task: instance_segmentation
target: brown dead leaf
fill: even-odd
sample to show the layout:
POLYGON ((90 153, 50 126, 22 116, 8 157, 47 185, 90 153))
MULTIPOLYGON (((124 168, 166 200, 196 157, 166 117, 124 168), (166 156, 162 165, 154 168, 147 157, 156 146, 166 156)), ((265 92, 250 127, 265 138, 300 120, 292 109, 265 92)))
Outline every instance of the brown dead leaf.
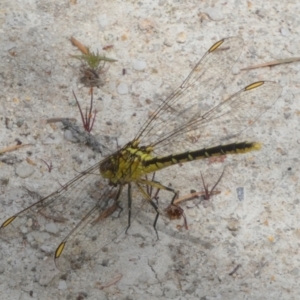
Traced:
POLYGON ((72 44, 73 45, 79 49, 83 54, 88 55, 89 53, 89 49, 76 39, 73 37, 71 37, 70 40, 72 44))
POLYGON ((16 150, 22 147, 32 145, 30 144, 23 144, 21 145, 16 145, 10 146, 1 150, 0 149, 0 154, 6 153, 7 152, 11 152, 16 150))
POLYGON ((35 167, 36 163, 35 162, 28 157, 27 156, 26 160, 30 165, 34 165, 35 167))

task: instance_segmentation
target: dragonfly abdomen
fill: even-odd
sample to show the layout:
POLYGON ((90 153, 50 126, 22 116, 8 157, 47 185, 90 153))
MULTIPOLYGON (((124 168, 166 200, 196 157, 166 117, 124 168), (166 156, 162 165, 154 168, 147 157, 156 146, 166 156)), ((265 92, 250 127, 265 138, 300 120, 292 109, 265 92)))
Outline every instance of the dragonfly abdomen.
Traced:
POLYGON ((203 159, 215 156, 220 156, 228 154, 241 154, 246 153, 252 151, 258 150, 262 147, 260 143, 252 142, 243 142, 239 143, 233 143, 225 145, 221 145, 214 147, 208 148, 204 148, 199 150, 183 152, 184 153, 174 154, 170 155, 161 157, 156 157, 150 160, 144 161, 144 165, 147 172, 154 172, 172 165, 196 160, 203 159))

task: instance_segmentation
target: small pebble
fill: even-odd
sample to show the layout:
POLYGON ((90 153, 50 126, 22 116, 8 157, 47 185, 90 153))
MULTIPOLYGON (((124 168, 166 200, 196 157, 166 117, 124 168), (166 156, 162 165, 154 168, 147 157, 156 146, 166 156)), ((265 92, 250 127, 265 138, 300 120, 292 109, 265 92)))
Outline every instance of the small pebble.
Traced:
POLYGON ((7 129, 12 129, 13 127, 13 123, 11 119, 7 118, 5 118, 5 124, 7 129))
POLYGON ((120 83, 117 88, 117 92, 121 95, 128 94, 128 88, 127 84, 123 83, 120 83))
POLYGON ((50 238, 50 236, 47 232, 33 231, 31 232, 27 235, 28 241, 35 241, 40 244, 44 243, 46 240, 50 238))
POLYGON ((47 245, 42 245, 40 248, 42 251, 48 254, 51 254, 53 252, 53 248, 51 246, 47 245))
POLYGON ((59 282, 58 289, 63 290, 67 289, 67 285, 65 280, 60 280, 59 282))
POLYGON ((25 164, 21 164, 16 167, 15 171, 16 175, 22 178, 26 178, 31 176, 34 172, 34 168, 33 167, 29 165, 24 163, 25 164))
POLYGON ((229 222, 228 223, 227 228, 231 231, 238 231, 239 227, 239 222, 237 220, 233 220, 229 222))
POLYGON ((147 31, 152 30, 155 26, 153 21, 149 19, 144 19, 140 21, 138 25, 139 29, 143 31, 147 31))
POLYGON ((28 232, 28 231, 27 227, 23 226, 20 227, 20 232, 23 234, 27 234, 28 232))
POLYGON ((65 130, 64 134, 64 138, 69 141, 73 142, 77 142, 77 139, 75 138, 70 130, 65 130))
POLYGON ((136 60, 133 62, 133 66, 134 70, 138 71, 142 71, 143 70, 147 67, 147 63, 144 61, 136 60))
POLYGON ((24 119, 23 118, 19 118, 18 120, 17 118, 16 124, 19 128, 20 127, 24 124, 24 119))
POLYGON ((56 234, 58 232, 58 228, 56 224, 54 223, 49 223, 45 225, 45 230, 50 233, 56 234))
POLYGON ((287 37, 290 36, 290 31, 286 28, 281 28, 280 31, 282 35, 283 36, 287 37))
POLYGON ((185 43, 187 38, 187 37, 185 32, 180 32, 177 37, 176 39, 177 43, 185 43))
POLYGON ((170 38, 166 38, 164 41, 164 45, 168 47, 171 47, 173 44, 172 40, 170 38))

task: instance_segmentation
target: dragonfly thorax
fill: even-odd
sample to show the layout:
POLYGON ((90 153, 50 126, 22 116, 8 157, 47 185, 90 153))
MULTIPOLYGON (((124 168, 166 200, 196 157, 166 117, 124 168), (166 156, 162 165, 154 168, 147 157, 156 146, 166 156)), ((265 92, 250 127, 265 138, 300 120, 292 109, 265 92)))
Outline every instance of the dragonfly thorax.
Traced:
POLYGON ((110 180, 110 184, 115 185, 120 184, 124 184, 135 181, 141 178, 146 172, 144 164, 145 161, 153 159, 151 153, 154 149, 151 147, 139 147, 139 141, 135 140, 127 144, 120 150, 105 159, 100 165, 100 172, 103 177, 110 180))

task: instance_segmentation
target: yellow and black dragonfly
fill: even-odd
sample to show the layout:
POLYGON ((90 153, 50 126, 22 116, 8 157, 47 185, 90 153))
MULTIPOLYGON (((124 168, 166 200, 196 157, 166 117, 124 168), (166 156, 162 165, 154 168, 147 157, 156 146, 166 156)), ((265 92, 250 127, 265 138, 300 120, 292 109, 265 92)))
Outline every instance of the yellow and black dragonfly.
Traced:
POLYGON ((57 267, 62 270, 78 268, 106 245, 112 241, 122 232, 129 228, 132 210, 135 205, 132 194, 132 187, 139 192, 141 197, 151 204, 156 211, 155 228, 160 209, 147 192, 147 186, 169 191, 173 202, 178 194, 173 189, 160 182, 147 179, 147 175, 173 165, 228 154, 241 154, 260 149, 261 143, 253 141, 237 141, 241 134, 268 110, 278 98, 282 89, 278 83, 271 81, 257 81, 245 87, 231 96, 215 103, 209 96, 224 79, 241 53, 243 41, 240 37, 229 37, 216 42, 199 61, 179 87, 172 92, 157 108, 145 122, 133 139, 120 149, 78 175, 56 191, 5 220, 0 227, 0 233, 3 238, 9 239, 19 235, 21 226, 23 233, 35 229, 40 230, 48 220, 64 219, 72 228, 64 227, 65 237, 57 247, 54 256, 57 267), (127 190, 128 203, 121 202, 125 186, 127 190), (191 136, 197 136, 196 142, 191 136))

